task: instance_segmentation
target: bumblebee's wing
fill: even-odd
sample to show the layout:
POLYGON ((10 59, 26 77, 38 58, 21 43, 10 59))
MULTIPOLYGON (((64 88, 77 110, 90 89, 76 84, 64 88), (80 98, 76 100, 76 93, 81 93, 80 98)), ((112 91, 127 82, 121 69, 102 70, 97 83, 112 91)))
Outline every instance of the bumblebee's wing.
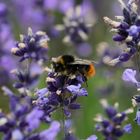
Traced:
POLYGON ((80 60, 76 60, 73 62, 68 64, 71 65, 77 65, 75 64, 79 65, 77 64, 82 65, 88 65, 92 63, 90 61, 80 60))
POLYGON ((81 59, 76 57, 75 60, 76 61, 72 63, 83 64, 89 64, 93 63, 98 64, 98 62, 93 60, 81 59))

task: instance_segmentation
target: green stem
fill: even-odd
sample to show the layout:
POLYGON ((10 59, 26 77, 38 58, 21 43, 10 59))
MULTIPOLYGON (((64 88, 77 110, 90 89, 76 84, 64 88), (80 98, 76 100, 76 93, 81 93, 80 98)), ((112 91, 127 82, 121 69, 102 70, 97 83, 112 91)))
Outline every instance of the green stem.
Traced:
POLYGON ((62 126, 63 136, 65 139, 66 134, 65 136, 66 129, 65 131, 65 118, 64 111, 64 107, 62 105, 62 126))

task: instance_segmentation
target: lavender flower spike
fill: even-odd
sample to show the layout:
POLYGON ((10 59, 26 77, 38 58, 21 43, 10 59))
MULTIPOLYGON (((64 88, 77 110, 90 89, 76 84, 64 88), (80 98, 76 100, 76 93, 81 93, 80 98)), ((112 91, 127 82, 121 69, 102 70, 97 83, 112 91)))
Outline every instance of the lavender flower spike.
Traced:
POLYGON ((44 110, 45 114, 45 115, 50 117, 53 112, 59 108, 63 108, 64 113, 68 118, 71 114, 70 111, 72 110, 79 109, 80 107, 80 105, 76 102, 77 98, 83 96, 87 96, 88 94, 85 88, 81 88, 83 87, 81 86, 85 81, 83 75, 76 75, 72 76, 63 74, 58 74, 54 72, 50 72, 49 74, 48 72, 48 76, 46 80, 47 82, 47 88, 44 88, 37 91, 36 95, 37 97, 35 101, 34 102, 39 108, 44 110))
POLYGON ((132 128, 130 124, 128 124, 124 126, 122 126, 125 121, 127 120, 127 116, 128 114, 133 112, 133 109, 130 108, 124 111, 120 112, 118 112, 118 103, 117 103, 113 106, 108 105, 107 101, 105 99, 101 100, 101 103, 104 108, 105 112, 107 116, 107 118, 102 116, 102 115, 97 116, 94 120, 98 122, 96 126, 96 130, 101 132, 104 136, 105 140, 117 140, 121 137, 126 133, 130 133, 132 128))
POLYGON ((120 56, 115 59, 109 63, 113 64, 111 65, 115 64, 114 65, 118 63, 119 62, 125 62, 132 58, 138 51, 139 53, 140 39, 139 41, 140 31, 140 19, 138 13, 138 7, 137 0, 128 0, 128 3, 126 4, 122 1, 124 0, 119 0, 119 1, 121 5, 123 16, 116 16, 116 17, 118 21, 111 20, 110 18, 106 17, 104 17, 104 21, 110 26, 112 27, 111 31, 116 33, 115 34, 113 37, 113 40, 117 42, 119 42, 126 45, 126 47, 120 56))
POLYGON ((11 52, 15 55, 19 57, 20 57, 20 61, 24 61, 26 59, 33 59, 37 61, 42 60, 46 60, 47 58, 46 59, 46 55, 48 48, 48 46, 47 42, 49 41, 49 37, 47 36, 45 32, 41 31, 37 31, 35 34, 33 33, 31 28, 28 28, 28 34, 26 35, 20 35, 20 40, 16 45, 16 47, 12 48, 11 52))
POLYGON ((5 140, 32 140, 34 139, 30 139, 33 137, 39 140, 43 140, 42 139, 38 137, 38 135, 35 130, 38 129, 42 120, 43 115, 44 115, 43 111, 38 109, 39 108, 34 107, 32 103, 32 99, 28 96, 26 96, 22 94, 18 95, 14 94, 11 90, 6 87, 3 87, 2 89, 9 98, 10 100, 10 111, 8 114, 8 115, 0 111, 0 132, 2 133, 2 137, 1 138, 5 140))

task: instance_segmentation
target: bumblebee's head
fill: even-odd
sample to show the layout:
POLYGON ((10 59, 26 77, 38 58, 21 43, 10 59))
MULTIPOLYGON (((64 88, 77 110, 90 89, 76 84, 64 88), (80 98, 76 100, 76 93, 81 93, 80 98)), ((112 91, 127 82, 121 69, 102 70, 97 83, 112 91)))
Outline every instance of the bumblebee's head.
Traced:
POLYGON ((58 63, 52 62, 52 65, 55 72, 61 72, 65 70, 64 65, 60 63, 58 63))
POLYGON ((60 72, 65 70, 67 64, 74 62, 74 57, 70 55, 64 55, 54 58, 52 58, 52 64, 55 71, 56 72, 60 72))
POLYGON ((64 65, 70 63, 74 62, 75 59, 74 58, 72 55, 63 55, 58 57, 52 58, 52 62, 55 63, 60 63, 64 65))
POLYGON ((65 65, 71 63, 75 61, 74 57, 71 55, 64 55, 60 56, 62 58, 60 58, 62 63, 65 65))

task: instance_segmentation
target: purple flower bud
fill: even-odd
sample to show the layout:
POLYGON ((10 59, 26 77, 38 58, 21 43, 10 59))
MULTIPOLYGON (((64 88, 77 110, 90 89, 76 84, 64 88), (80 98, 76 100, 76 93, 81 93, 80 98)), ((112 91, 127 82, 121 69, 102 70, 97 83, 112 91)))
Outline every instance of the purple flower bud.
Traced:
POLYGON ((132 131, 132 125, 130 124, 128 124, 124 126, 123 129, 125 133, 131 133, 132 131))
POLYGON ((129 50, 130 55, 132 55, 136 52, 136 48, 134 47, 130 48, 130 52, 129 50))
POLYGON ((115 131, 113 132, 116 137, 121 137, 123 134, 123 130, 120 129, 116 127, 117 128, 113 130, 115 131))
POLYGON ((113 40, 116 41, 120 42, 124 40, 125 40, 126 37, 123 36, 118 34, 118 35, 113 36, 113 40))
POLYGON ((113 117, 117 114, 117 110, 113 107, 109 106, 111 107, 108 107, 105 109, 106 113, 110 119, 111 118, 113 117))
POLYGON ((129 28, 129 24, 125 22, 122 22, 120 25, 121 28, 124 29, 128 29, 129 28))
POLYGON ((76 103, 73 103, 69 105, 69 108, 72 109, 80 109, 80 104, 76 103))
POLYGON ((134 25, 133 25, 127 30, 129 34, 129 35, 134 37, 138 37, 138 36, 140 32, 140 28, 138 26, 134 25))
POLYGON ((36 108, 34 108, 32 112, 29 113, 26 117, 26 121, 28 124, 27 131, 32 131, 37 128, 39 127, 41 117, 42 117, 44 113, 43 112, 43 111, 36 108))
POLYGON ((106 132, 111 133, 113 131, 114 127, 114 126, 110 124, 107 128, 106 126, 106 132))
POLYGON ((110 124, 111 123, 107 120, 103 120, 102 123, 103 127, 105 127, 105 128, 109 126, 110 124))
POLYGON ((123 62, 125 62, 129 60, 131 56, 129 53, 123 53, 119 56, 119 60, 123 62))

